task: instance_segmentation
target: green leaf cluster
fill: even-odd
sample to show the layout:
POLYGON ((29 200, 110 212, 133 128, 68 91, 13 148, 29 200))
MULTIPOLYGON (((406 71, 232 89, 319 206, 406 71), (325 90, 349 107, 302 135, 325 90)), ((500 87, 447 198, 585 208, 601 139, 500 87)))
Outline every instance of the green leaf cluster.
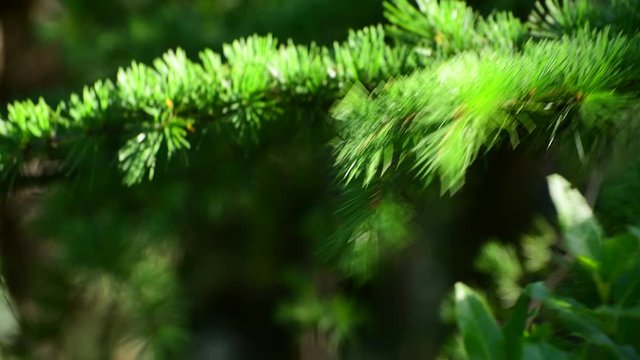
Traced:
MULTIPOLYGON (((564 359, 639 359, 640 343, 637 336, 637 329, 640 319, 640 294, 638 290, 640 265, 640 237, 636 229, 611 237, 605 237, 584 198, 565 180, 556 174, 548 178, 550 191, 558 212, 562 236, 560 244, 567 252, 565 257, 555 263, 561 270, 548 275, 546 282, 538 281, 532 282, 519 291, 519 297, 515 303, 502 305, 506 307, 499 313, 510 312, 501 329, 483 295, 462 284, 456 285, 456 318, 463 341, 463 356, 470 359, 536 359, 541 358, 564 359)), ((510 259, 510 264, 519 264, 512 253, 512 248, 489 244, 483 256, 485 265, 489 259, 510 259), (491 256, 499 251, 501 255, 491 256)), ((506 282, 513 272, 503 271, 506 282)))

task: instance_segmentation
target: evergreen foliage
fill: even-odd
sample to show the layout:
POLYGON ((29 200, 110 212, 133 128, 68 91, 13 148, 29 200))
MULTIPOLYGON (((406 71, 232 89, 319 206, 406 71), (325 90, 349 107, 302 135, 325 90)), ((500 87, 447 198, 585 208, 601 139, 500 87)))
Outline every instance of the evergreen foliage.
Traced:
POLYGON ((582 30, 575 35, 552 42, 527 43, 521 53, 468 53, 417 72, 406 78, 396 80, 370 95, 360 89, 352 90, 335 109, 334 116, 345 123, 346 140, 340 144, 338 162, 344 165, 347 181, 361 176, 366 186, 378 172, 384 153, 397 154, 397 166, 406 161, 421 181, 428 182, 439 175, 443 191, 455 191, 463 184, 465 170, 482 150, 490 149, 508 133, 512 146, 518 145, 523 131, 530 133, 537 129, 536 139, 552 143, 560 127, 568 123, 573 131, 614 130, 627 126, 616 121, 620 114, 633 111, 634 76, 627 74, 638 55, 637 39, 620 35, 612 36, 609 30, 602 31, 582 30))
MULTIPOLYGON (((53 176, 88 177, 93 164, 116 163, 124 184, 131 187, 161 175, 160 162, 174 166, 204 142, 231 144, 246 153, 258 152, 279 122, 292 121, 299 128, 321 121, 330 139, 310 146, 331 149, 338 202, 329 221, 334 232, 321 239, 331 254, 337 254, 343 275, 365 281, 380 258, 395 252, 411 240, 413 195, 438 180, 441 193, 455 193, 464 185, 466 173, 475 160, 503 143, 542 149, 570 144, 583 162, 606 159, 619 134, 632 131, 635 125, 640 80, 636 65, 640 62, 640 0, 547 0, 538 4, 526 23, 504 11, 482 17, 461 1, 418 0, 416 7, 407 0, 389 0, 384 6, 387 24, 350 31, 346 40, 329 46, 278 41, 272 36, 252 36, 224 45, 220 54, 208 49, 199 53, 196 62, 181 49, 171 50, 148 65, 134 61, 129 68, 121 68, 113 80, 100 80, 54 105, 41 99, 12 102, 0 120, 0 186, 11 191, 29 178, 32 167, 45 167, 53 176)), ((638 240, 634 229, 608 240, 583 198, 557 176, 550 180, 567 254, 559 263, 591 281, 596 300, 569 286, 558 291, 539 282, 525 287, 522 280, 542 274, 555 259, 548 236, 532 237, 519 248, 490 243, 477 264, 481 270, 500 275, 493 279, 501 307, 513 307, 510 318, 494 318, 487 299, 461 282, 455 289, 455 316, 461 333, 451 358, 498 359, 608 355, 614 358, 637 358, 638 347, 627 329, 637 329, 638 240), (564 331, 552 340, 548 325, 533 322, 546 321, 564 331), (629 262, 613 261, 627 255, 629 262), (532 303, 537 313, 528 312, 532 303)), ((115 292, 123 311, 141 317, 134 336, 144 338, 156 357, 176 357, 184 343, 182 305, 174 274, 167 270, 172 260, 157 243, 141 241, 152 250, 122 245, 114 255, 93 245, 112 240, 107 236, 70 249, 91 250, 65 254, 67 270, 86 266, 108 275, 107 287, 114 278, 127 285, 115 292), (159 266, 148 266, 152 258, 161 262, 159 266), (118 259, 130 250, 131 258, 118 259)), ((280 311, 284 322, 333 330, 336 344, 345 339, 357 321, 346 315, 353 306, 343 298, 319 299, 304 287, 300 301, 280 311)), ((638 216, 633 205, 620 210, 615 204, 625 201, 623 194, 637 187, 633 173, 603 207, 616 208, 607 219, 615 229, 633 222, 638 216)), ((81 242, 93 232, 83 224, 70 222, 69 242, 81 242)), ((93 215, 98 223, 114 214, 106 213, 93 215)), ((148 201, 154 194, 142 194, 140 199, 148 201)))
MULTIPOLYGON (((505 12, 483 19, 459 1, 420 1, 418 10, 404 0, 386 3, 390 31, 395 37, 394 45, 380 25, 351 32, 348 40, 332 47, 281 45, 271 37, 251 37, 223 46, 223 57, 207 49, 199 55, 200 63, 191 62, 182 50, 170 51, 149 66, 134 62, 130 68, 120 70, 115 81, 99 81, 57 105, 28 101, 11 104, 0 127, 3 144, 0 162, 4 176, 10 179, 26 160, 43 154, 58 153, 68 165, 81 159, 65 157, 86 136, 115 136, 123 142, 117 157, 126 184, 131 185, 153 176, 158 153, 164 146, 169 157, 190 147, 189 132, 201 131, 212 123, 242 141, 257 140, 260 125, 284 110, 303 106, 326 105, 340 97, 342 91, 356 81, 376 90, 371 101, 360 101, 366 95, 356 87, 336 107, 332 114, 345 125, 338 136, 349 140, 339 143, 337 161, 344 166, 348 180, 362 174, 365 184, 370 181, 385 154, 397 153, 398 160, 415 155, 412 165, 421 179, 430 179, 435 172, 442 178, 444 190, 454 189, 461 184, 464 170, 484 147, 490 147, 502 131, 508 132, 513 143, 518 143, 518 122, 530 130, 535 126, 556 129, 571 110, 587 109, 586 116, 606 112, 597 110, 605 105, 626 108, 627 94, 632 93, 635 77, 629 68, 637 58, 637 41, 632 28, 585 2, 547 3, 549 15, 533 15, 530 23, 523 24, 505 12), (513 52, 527 35, 526 26, 534 36, 554 24, 562 24, 565 36, 555 41, 527 41, 522 51, 513 52), (424 70, 381 86, 380 82, 426 66, 424 70), (403 134, 401 148, 393 149, 392 140, 397 132, 403 134), (613 23, 632 33, 626 36, 606 27, 613 23), (588 13, 603 16, 590 21, 575 14, 588 13), (539 118, 555 118, 555 123, 538 125, 539 118), (405 103, 387 107, 407 95, 413 97, 405 103), (455 146, 466 138, 475 139, 464 146, 455 146), (437 113, 424 114, 426 108, 438 108, 437 113), (468 53, 446 60, 439 60, 464 51, 468 53), (604 25, 604 31, 584 28, 604 25), (412 132, 420 133, 414 140, 412 132)), ((636 24, 637 11, 625 11, 625 23, 636 24)), ((631 2, 624 2, 611 8, 637 10, 631 2)))

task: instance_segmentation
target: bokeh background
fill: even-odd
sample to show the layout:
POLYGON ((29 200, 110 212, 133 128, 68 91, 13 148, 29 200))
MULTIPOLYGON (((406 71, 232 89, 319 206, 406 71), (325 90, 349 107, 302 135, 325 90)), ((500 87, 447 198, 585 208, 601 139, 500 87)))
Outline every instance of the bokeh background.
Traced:
MULTIPOLYGON (((198 144, 186 160, 159 167, 156 180, 129 188, 123 187, 114 162, 99 150, 87 148, 94 160, 80 179, 35 172, 0 200, 0 264, 2 268, 4 304, 0 309, 0 358, 15 359, 335 359, 435 359, 452 328, 440 316, 441 303, 455 281, 484 284, 487 280, 474 271, 473 261, 481 244, 490 238, 513 242, 530 227, 534 218, 551 212, 544 178, 558 167, 553 156, 498 148, 471 168, 465 188, 453 197, 441 197, 436 188, 415 195, 411 239, 360 279, 342 276, 329 240, 336 225, 331 152, 322 146, 332 136, 321 115, 326 109, 310 109, 305 127, 294 127, 291 118, 276 122, 256 149, 241 149, 218 138, 198 144)), ((219 51, 223 43, 256 33, 303 43, 329 44, 346 39, 348 30, 384 22, 381 0, 1 0, 0 5, 0 100, 3 109, 11 100, 42 97, 53 102, 100 78, 114 78, 118 68, 128 66, 132 60, 149 63, 168 49, 180 47, 194 60, 205 47, 219 51)), ((528 15, 534 1, 510 0, 470 0, 477 11, 487 14, 496 9, 509 9, 522 18, 528 15)), ((399 210, 399 221, 408 215, 399 210)))

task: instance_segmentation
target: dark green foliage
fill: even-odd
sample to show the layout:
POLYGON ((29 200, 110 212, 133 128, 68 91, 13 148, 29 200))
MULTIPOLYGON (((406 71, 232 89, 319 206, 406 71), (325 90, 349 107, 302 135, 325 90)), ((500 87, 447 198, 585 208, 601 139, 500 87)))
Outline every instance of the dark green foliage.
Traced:
POLYGON ((365 0, 357 0, 346 3, 338 0, 317 0, 309 1, 287 0, 264 1, 258 0, 217 1, 201 0, 156 0, 152 1, 104 0, 91 1, 81 0, 60 0, 61 5, 66 11, 56 12, 37 26, 42 40, 61 43, 64 50, 64 60, 68 67, 68 77, 76 86, 99 78, 112 75, 114 69, 129 64, 132 59, 147 63, 170 48, 181 47, 192 55, 204 48, 219 50, 225 41, 254 34, 272 33, 279 38, 292 37, 297 42, 315 41, 325 45, 337 39, 343 39, 347 28, 367 26, 374 19, 381 19, 381 4, 365 0), (323 29, 322 34, 318 34, 318 29, 323 29))
POLYGON ((338 222, 336 231, 329 240, 328 254, 341 258, 340 267, 345 273, 359 280, 365 280, 373 274, 379 259, 394 253, 403 248, 410 242, 412 233, 411 229, 412 209, 410 204, 392 195, 389 190, 379 189, 364 190, 356 188, 348 188, 344 193, 339 207, 335 210, 338 222))
MULTIPOLYGON (((464 349, 468 359, 497 359, 501 348, 513 355, 508 358, 536 359, 540 358, 621 359, 639 359, 640 343, 637 338, 640 298, 637 293, 637 287, 640 280, 637 276, 640 268, 640 237, 635 229, 613 237, 605 238, 585 199, 561 177, 554 175, 549 178, 550 191, 556 207, 561 227, 561 247, 568 252, 564 258, 548 263, 552 267, 558 267, 562 270, 548 277, 547 283, 534 282, 519 291, 520 296, 504 326, 505 345, 498 343, 492 312, 487 306, 476 307, 480 315, 464 312, 474 303, 480 304, 485 301, 483 296, 461 284, 456 286, 456 305, 459 328, 464 338, 476 339, 474 343, 465 340, 464 349), (594 295, 586 296, 582 288, 586 284, 594 289, 594 295), (483 319, 483 326, 470 327, 467 323, 483 319), (476 344, 483 344, 497 350, 488 353, 476 344)), ((484 263, 491 261, 506 263, 513 262, 513 248, 489 244, 481 258, 484 263), (502 248, 500 255, 489 248, 502 248)), ((491 274, 500 281, 513 281, 511 271, 495 268, 491 274)))

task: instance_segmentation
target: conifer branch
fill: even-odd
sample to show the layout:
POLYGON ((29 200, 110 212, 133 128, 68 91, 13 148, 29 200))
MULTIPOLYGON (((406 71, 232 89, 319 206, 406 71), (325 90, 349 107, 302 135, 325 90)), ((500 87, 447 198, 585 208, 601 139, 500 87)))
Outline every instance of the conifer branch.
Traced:
MULTIPOLYGON (((163 145, 170 158, 175 152, 189 149, 191 134, 213 122, 222 123, 227 135, 243 141, 257 140, 262 122, 273 120, 284 111, 320 104, 325 107, 339 97, 344 88, 355 81, 372 84, 394 75, 414 69, 416 64, 408 46, 389 46, 381 26, 351 32, 346 43, 336 43, 331 49, 314 45, 303 47, 290 43, 279 45, 272 36, 260 37, 256 36, 234 42, 223 47, 224 57, 207 49, 200 54, 200 63, 191 62, 182 50, 170 51, 149 66, 134 62, 129 68, 119 70, 115 81, 99 81, 83 90, 81 94, 72 94, 69 101, 52 106, 42 100, 17 102, 9 105, 6 118, 0 121, 0 172, 5 176, 29 158, 57 153, 72 155, 81 152, 72 150, 88 138, 99 136, 113 136, 124 144, 118 152, 118 161, 127 185, 138 183, 146 176, 153 177, 157 155, 163 145)), ((82 160, 67 158, 65 162, 70 164, 82 160)))
POLYGON ((640 57, 639 38, 613 34, 611 30, 598 31, 585 29, 572 36, 566 36, 557 41, 528 42, 521 53, 485 52, 481 54, 467 53, 439 63, 406 77, 399 78, 370 93, 360 88, 353 88, 334 109, 333 114, 342 124, 345 136, 336 146, 336 157, 347 183, 358 178, 366 187, 376 175, 381 177, 389 166, 380 154, 391 153, 398 154, 393 169, 402 166, 427 184, 435 177, 440 177, 443 191, 454 191, 462 185, 465 171, 477 156, 508 137, 515 147, 523 134, 530 133, 535 138, 553 141, 560 129, 567 126, 573 131, 580 127, 592 132, 619 129, 629 125, 617 122, 621 114, 629 113, 637 103, 638 82, 633 63, 640 57))
MULTIPOLYGON (((535 124, 529 117, 532 112, 563 120, 576 108, 616 106, 629 100, 618 95, 615 84, 604 86, 602 76, 621 77, 622 65, 610 61, 629 60, 601 53, 603 49, 584 50, 565 38, 536 45, 530 40, 520 53, 527 38, 574 32, 590 23, 597 27, 620 21, 606 36, 637 30, 640 4, 637 0, 610 0, 609 9, 597 2, 547 0, 525 25, 506 12, 482 18, 459 0, 419 0, 417 9, 406 0, 391 0, 385 6, 389 34, 380 26, 350 32, 348 39, 331 47, 294 45, 290 42, 280 45, 272 36, 245 38, 224 46, 221 55, 207 49, 199 54, 200 62, 191 61, 182 50, 170 51, 149 66, 135 62, 127 69, 119 69, 115 81, 99 81, 57 105, 28 100, 10 104, 0 123, 0 174, 4 182, 13 182, 26 160, 41 157, 59 161, 67 172, 83 162, 86 144, 104 136, 119 144, 116 157, 127 186, 153 177, 159 153, 174 154, 188 150, 195 136, 213 124, 222 137, 235 139, 242 145, 259 140, 263 123, 277 119, 282 113, 316 107, 326 109, 355 83, 364 84, 365 91, 356 86, 334 111, 335 116, 349 123, 338 132, 337 158, 349 179, 361 174, 365 183, 372 181, 378 165, 392 155, 402 162, 409 156, 419 155, 413 167, 424 180, 439 172, 449 190, 461 184, 461 173, 484 147, 496 142, 502 129, 510 133, 514 144, 518 139, 517 121, 529 128, 535 124), (556 88, 545 83, 548 71, 568 82, 556 88), (376 87, 381 82, 427 67, 414 75, 376 87), (376 101, 363 101, 372 89, 376 101), (538 76, 527 84, 529 70, 538 76), (560 76, 566 66, 573 75, 560 76), (399 96, 404 97, 401 103, 390 101, 399 96), (581 85, 569 86, 574 77, 581 85), (554 52, 558 52, 566 59, 559 61, 554 52), (456 86, 462 86, 465 92, 457 92, 456 86), (426 81, 435 86, 420 85, 426 81)), ((580 47, 609 46, 595 31, 582 31, 580 47)), ((610 41, 615 46, 630 47, 625 40, 610 41)), ((625 74, 630 85, 638 74, 625 74)))

